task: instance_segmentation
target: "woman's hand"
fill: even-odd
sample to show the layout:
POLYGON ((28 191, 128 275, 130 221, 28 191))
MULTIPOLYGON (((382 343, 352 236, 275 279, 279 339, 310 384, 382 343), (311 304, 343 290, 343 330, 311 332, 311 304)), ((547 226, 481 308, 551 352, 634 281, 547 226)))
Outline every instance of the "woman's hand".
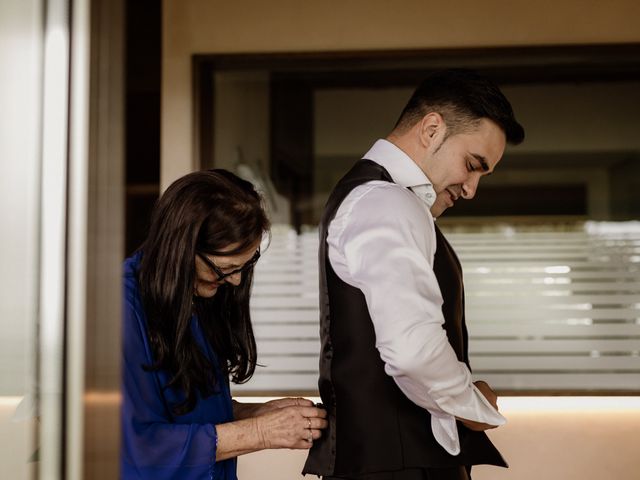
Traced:
POLYGON ((263 415, 271 411, 282 408, 290 406, 303 406, 312 407, 314 406, 313 402, 307 399, 297 397, 295 398, 285 398, 275 399, 258 405, 254 412, 254 416, 263 415))
POLYGON ((260 440, 262 448, 270 448, 309 449, 315 440, 321 437, 321 430, 327 428, 326 413, 324 409, 308 406, 311 402, 305 399, 282 399, 268 403, 272 409, 263 414, 255 417, 256 427, 260 440), (296 405, 295 400, 299 402, 303 400, 305 405, 296 405))
POLYGON ((289 398, 276 400, 262 404, 242 404, 234 403, 234 411, 241 410, 246 414, 250 408, 255 415, 255 407, 264 407, 263 414, 231 422, 216 425, 218 437, 218 444, 216 454, 216 460, 222 460, 269 448, 309 449, 314 441, 321 437, 321 430, 327 428, 326 413, 324 409, 310 406, 311 402, 304 399, 289 398))
POLYGON ((273 400, 263 403, 243 403, 233 400, 234 417, 238 420, 249 418, 265 414, 273 410, 290 406, 314 406, 312 401, 298 397, 296 398, 282 398, 273 400))

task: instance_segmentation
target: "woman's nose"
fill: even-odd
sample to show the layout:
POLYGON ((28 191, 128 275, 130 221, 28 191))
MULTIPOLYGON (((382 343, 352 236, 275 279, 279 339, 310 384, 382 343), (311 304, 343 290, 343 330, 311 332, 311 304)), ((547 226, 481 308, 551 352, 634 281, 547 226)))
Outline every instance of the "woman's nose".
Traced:
POLYGON ((234 286, 238 286, 241 282, 242 278, 242 274, 241 272, 237 272, 225 278, 225 282, 229 283, 234 286))

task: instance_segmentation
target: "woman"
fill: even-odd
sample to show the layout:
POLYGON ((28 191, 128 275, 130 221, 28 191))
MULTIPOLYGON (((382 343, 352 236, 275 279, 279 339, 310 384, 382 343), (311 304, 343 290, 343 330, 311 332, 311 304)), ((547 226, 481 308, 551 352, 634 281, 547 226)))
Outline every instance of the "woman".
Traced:
POLYGON ((224 170, 210 170, 186 175, 173 183, 159 200, 153 212, 148 236, 139 251, 124 263, 123 383, 121 479, 236 479, 236 456, 267 448, 308 449, 326 426, 325 411, 300 398, 281 399, 261 404, 243 404, 231 400, 228 377, 238 384, 249 380, 256 367, 256 346, 249 315, 249 299, 254 267, 261 254, 261 240, 268 234, 269 224, 258 195, 251 184, 224 170))

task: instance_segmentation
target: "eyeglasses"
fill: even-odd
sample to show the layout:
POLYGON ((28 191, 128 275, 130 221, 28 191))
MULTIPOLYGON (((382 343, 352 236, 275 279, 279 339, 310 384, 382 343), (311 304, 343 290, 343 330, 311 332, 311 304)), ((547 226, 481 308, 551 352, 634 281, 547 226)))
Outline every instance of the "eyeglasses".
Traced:
POLYGON ((252 257, 241 267, 230 272, 225 273, 212 261, 203 254, 198 252, 197 254, 200 258, 218 277, 215 281, 220 281, 226 278, 239 273, 241 274, 245 273, 253 268, 257 262, 260 257, 260 249, 258 249, 252 257))

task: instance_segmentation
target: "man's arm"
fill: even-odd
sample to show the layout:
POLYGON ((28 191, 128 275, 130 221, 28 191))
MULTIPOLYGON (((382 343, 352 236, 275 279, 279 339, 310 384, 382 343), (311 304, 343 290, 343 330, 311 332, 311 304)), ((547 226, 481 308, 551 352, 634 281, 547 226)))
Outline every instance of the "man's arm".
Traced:
POLYGON ((376 346, 385 365, 385 372, 392 376, 405 395, 415 403, 431 412, 436 422, 446 423, 449 450, 458 450, 457 433, 451 432, 455 418, 471 421, 470 425, 479 428, 477 424, 502 425, 505 421, 478 387, 473 384, 470 371, 464 363, 458 361, 443 329, 442 298, 432 265, 435 242, 432 220, 427 210, 411 192, 396 185, 389 186, 361 186, 357 202, 341 206, 329 229, 328 243, 330 260, 337 274, 345 281, 363 291, 376 334, 376 346), (338 232, 334 225, 344 228, 338 232))
MULTIPOLYGON (((497 402, 497 395, 486 382, 482 381, 477 381, 473 384, 480 392, 489 402, 497 412, 499 410, 497 402)), ((477 422, 471 420, 455 417, 468 428, 475 431, 483 431, 494 428, 497 428, 498 425, 493 425, 485 423, 477 422)))

